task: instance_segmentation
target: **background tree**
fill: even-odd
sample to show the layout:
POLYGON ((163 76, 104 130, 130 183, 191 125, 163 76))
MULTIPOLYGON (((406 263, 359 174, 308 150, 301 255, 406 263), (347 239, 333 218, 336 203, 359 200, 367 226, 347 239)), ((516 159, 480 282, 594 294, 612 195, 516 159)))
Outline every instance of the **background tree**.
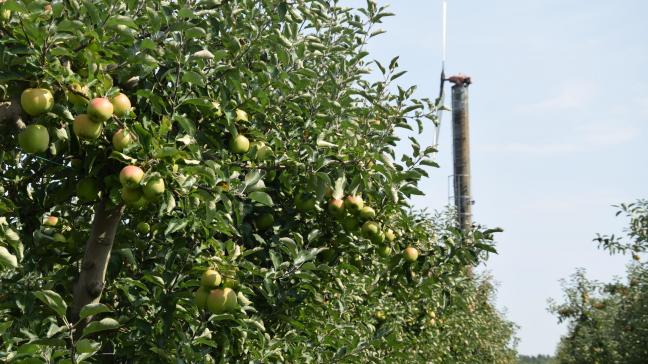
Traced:
POLYGON ((402 74, 396 57, 386 64, 367 60, 366 41, 384 32, 374 27, 391 13, 371 1, 361 9, 346 8, 331 0, 285 1, 6 1, 2 3, 0 30, 0 213, 0 284, 0 358, 12 362, 221 362, 276 361, 303 362, 432 361, 453 356, 485 362, 505 362, 512 357, 512 328, 491 306, 489 285, 465 274, 466 266, 479 264, 493 248, 493 230, 478 228, 465 237, 446 219, 412 211, 408 198, 423 193, 416 187, 428 168, 437 166, 431 158, 434 148, 422 148, 416 138, 400 141, 396 129, 422 130, 434 124, 438 103, 413 98, 414 87, 404 88, 393 84, 402 74), (395 144, 408 144, 412 152, 396 156, 395 144), (417 249, 418 257, 408 259, 401 253, 407 248, 417 249), (377 82, 364 78, 373 69, 382 76, 377 82))

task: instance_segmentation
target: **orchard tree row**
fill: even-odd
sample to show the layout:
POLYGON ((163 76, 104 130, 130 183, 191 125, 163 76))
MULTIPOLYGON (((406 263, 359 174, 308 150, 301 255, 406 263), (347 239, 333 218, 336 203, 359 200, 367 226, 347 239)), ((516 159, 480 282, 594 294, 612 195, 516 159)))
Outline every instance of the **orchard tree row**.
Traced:
POLYGON ((451 213, 434 216, 411 210, 410 197, 423 194, 417 185, 436 164, 431 158, 435 150, 412 137, 400 141, 397 129, 420 134, 434 125, 439 105, 430 100, 412 98, 415 90, 394 84, 402 74, 396 57, 386 64, 368 60, 365 46, 370 39, 384 32, 376 26, 391 13, 370 0, 364 8, 345 8, 336 1, 313 0, 201 1, 7 1, 0 3, 0 335, 0 359, 10 362, 376 362, 428 362, 503 363, 512 361, 512 328, 491 305, 493 291, 488 281, 469 272, 493 249, 493 230, 458 231, 451 213), (397 143, 408 151, 397 155, 397 143))
POLYGON ((634 262, 628 265, 626 278, 607 283, 593 281, 587 278, 584 271, 580 270, 564 283, 565 303, 552 303, 551 310, 558 317, 559 321, 568 323, 568 332, 561 340, 557 349, 556 360, 560 363, 574 364, 587 363, 644 363, 648 357, 648 264, 641 261, 641 254, 648 252, 648 201, 640 200, 634 203, 621 205, 617 215, 624 214, 630 219, 630 225, 627 231, 627 239, 617 236, 599 236, 595 239, 603 249, 611 253, 623 253, 632 256, 634 262))

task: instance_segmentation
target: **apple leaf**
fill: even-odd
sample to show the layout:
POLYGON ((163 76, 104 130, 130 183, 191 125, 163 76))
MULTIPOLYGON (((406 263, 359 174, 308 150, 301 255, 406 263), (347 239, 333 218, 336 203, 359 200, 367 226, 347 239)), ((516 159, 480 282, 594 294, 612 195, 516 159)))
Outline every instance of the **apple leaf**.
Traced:
POLYGON ((53 310, 60 316, 65 316, 66 311, 67 309, 67 305, 61 296, 55 292, 50 290, 40 290, 42 291, 33 292, 35 296, 53 310))
POLYGON ((108 312, 112 312, 111 311, 106 305, 99 303, 92 303, 84 306, 81 310, 79 316, 81 320, 86 318, 92 316, 102 313, 108 312))
POLYGON ((249 194, 249 198, 252 200, 262 204, 269 207, 273 206, 273 202, 271 197, 267 193, 260 191, 256 191, 249 194))
POLYGON ((119 327, 119 322, 114 319, 110 318, 105 318, 99 321, 94 321, 88 324, 84 330, 82 336, 87 336, 94 333, 102 331, 115 329, 119 327))

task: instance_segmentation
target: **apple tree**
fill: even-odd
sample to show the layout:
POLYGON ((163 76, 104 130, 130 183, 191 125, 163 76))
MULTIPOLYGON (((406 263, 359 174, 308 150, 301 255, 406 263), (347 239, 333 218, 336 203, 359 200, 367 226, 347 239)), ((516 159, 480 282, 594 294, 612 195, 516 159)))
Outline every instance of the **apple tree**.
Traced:
POLYGON ((363 9, 346 8, 337 1, 309 0, 109 1, 105 0, 31 1, 6 0, 0 4, 0 333, 0 358, 7 361, 52 362, 181 362, 286 361, 290 362, 433 361, 458 351, 510 353, 511 328, 492 308, 467 266, 478 264, 493 248, 493 230, 478 228, 464 236, 451 221, 413 211, 408 198, 424 193, 416 187, 433 163, 434 147, 423 147, 415 137, 399 140, 397 129, 422 131, 434 125, 438 103, 413 97, 415 87, 398 87, 398 57, 384 64, 367 59, 366 42, 384 32, 375 26, 391 13, 370 0, 363 9), (429 346, 448 330, 457 338, 436 348, 429 346), (429 322, 446 314, 452 326, 429 322), (395 151, 398 144, 410 149, 403 155, 395 151))

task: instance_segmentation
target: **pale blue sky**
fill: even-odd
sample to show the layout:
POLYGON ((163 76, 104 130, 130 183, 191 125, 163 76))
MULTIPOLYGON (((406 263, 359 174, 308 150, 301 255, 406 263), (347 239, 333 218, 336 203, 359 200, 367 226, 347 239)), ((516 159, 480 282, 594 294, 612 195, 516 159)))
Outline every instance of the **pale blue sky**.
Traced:
MULTIPOLYGON (((499 284, 497 304, 519 327, 519 352, 525 354, 551 354, 564 330, 547 311, 547 298, 561 298, 559 279, 568 277, 578 267, 585 267, 593 279, 608 280, 623 273, 627 258, 609 256, 596 248, 592 240, 596 233, 619 233, 627 222, 621 218, 615 218, 613 204, 648 197, 648 21, 648 0, 609 1, 593 0, 519 0, 467 1, 449 0, 448 74, 465 73, 473 77, 470 93, 472 168, 475 219, 482 224, 504 227, 505 232, 498 236, 499 255, 492 257, 487 266, 499 284)), ((410 72, 400 79, 403 85, 418 84, 418 97, 436 97, 441 56, 441 0, 378 0, 379 5, 389 3, 396 17, 388 18, 382 26, 387 32, 371 42, 369 50, 374 58, 385 62, 400 54, 400 65, 410 72)), ((418 207, 441 208, 448 200, 448 177, 451 173, 450 117, 446 114, 442 127, 439 160, 443 168, 433 171, 423 186, 426 196, 415 201, 418 207)), ((358 0, 346 0, 347 5, 365 4, 358 0)))

